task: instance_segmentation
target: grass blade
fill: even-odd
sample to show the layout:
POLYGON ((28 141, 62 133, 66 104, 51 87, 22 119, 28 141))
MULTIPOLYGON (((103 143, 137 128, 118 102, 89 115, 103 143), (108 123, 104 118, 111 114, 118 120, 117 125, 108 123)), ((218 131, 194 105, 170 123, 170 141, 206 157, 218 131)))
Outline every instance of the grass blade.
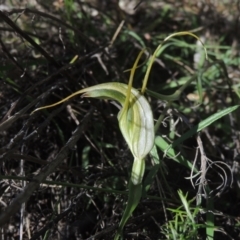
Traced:
POLYGON ((214 122, 226 115, 236 110, 239 106, 240 105, 236 105, 231 107, 230 107, 212 115, 199 123, 200 124, 196 125, 187 132, 180 137, 180 138, 173 142, 172 146, 173 148, 177 146, 185 140, 189 138, 196 133, 200 132, 203 129, 207 127, 213 123, 214 122))

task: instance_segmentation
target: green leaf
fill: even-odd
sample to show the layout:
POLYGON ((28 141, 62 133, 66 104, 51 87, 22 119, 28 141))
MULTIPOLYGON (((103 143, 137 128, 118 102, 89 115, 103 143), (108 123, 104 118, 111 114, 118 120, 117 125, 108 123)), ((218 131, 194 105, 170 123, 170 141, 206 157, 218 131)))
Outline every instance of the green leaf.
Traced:
MULTIPOLYGON (((176 152, 173 147, 160 136, 157 136, 155 139, 155 143, 158 148, 165 153, 168 157, 172 159, 178 163, 190 169, 192 169, 193 167, 192 163, 187 160, 181 155, 177 153, 176 152)), ((195 171, 196 173, 198 172, 196 168, 194 168, 194 173, 195 171)))
POLYGON ((219 112, 214 114, 202 121, 197 125, 196 125, 189 130, 189 131, 182 135, 182 136, 172 143, 172 146, 173 148, 177 146, 185 140, 191 137, 191 136, 212 124, 214 122, 226 115, 236 110, 239 106, 240 105, 236 105, 223 110, 219 112))

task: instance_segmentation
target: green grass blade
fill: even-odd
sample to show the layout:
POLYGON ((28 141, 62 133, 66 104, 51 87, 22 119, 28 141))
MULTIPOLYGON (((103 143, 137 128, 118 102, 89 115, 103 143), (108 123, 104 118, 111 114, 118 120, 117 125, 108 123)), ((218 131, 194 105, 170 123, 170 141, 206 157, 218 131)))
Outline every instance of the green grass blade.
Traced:
POLYGON ((236 110, 239 106, 240 105, 237 105, 230 107, 212 115, 199 123, 200 124, 196 125, 193 127, 187 132, 180 137, 180 138, 173 142, 172 146, 173 148, 177 146, 185 140, 189 138, 196 133, 200 132, 203 129, 207 127, 213 123, 214 122, 226 115, 236 110))
MULTIPOLYGON (((207 210, 206 217, 206 232, 207 240, 213 240, 214 238, 215 223, 214 210, 214 202, 213 197, 209 196, 207 200, 206 203, 207 210)), ((208 188, 206 188, 206 191, 208 195, 210 194, 210 189, 208 188)))
MULTIPOLYGON (((167 143, 161 136, 157 136, 155 139, 155 143, 158 148, 165 153, 168 157, 172 159, 178 163, 190 169, 192 169, 193 167, 192 163, 184 158, 183 156, 175 152, 174 148, 167 143)), ((195 171, 196 173, 198 172, 196 168, 194 168, 194 173, 195 171)))
POLYGON ((186 196, 184 196, 182 191, 180 189, 178 192, 179 198, 180 196, 181 202, 182 202, 185 209, 188 217, 194 225, 194 222, 195 224, 194 217, 191 212, 189 208, 189 204, 187 200, 187 193, 186 196))
POLYGON ((147 47, 146 46, 143 39, 135 32, 130 30, 126 30, 125 33, 126 33, 130 36, 131 36, 138 41, 143 48, 147 47))

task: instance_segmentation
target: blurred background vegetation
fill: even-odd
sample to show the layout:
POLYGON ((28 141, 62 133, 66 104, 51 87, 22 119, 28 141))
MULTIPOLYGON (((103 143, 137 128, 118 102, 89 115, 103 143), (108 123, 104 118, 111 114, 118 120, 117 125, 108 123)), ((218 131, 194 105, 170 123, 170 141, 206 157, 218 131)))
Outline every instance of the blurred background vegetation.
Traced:
MULTIPOLYGON (((156 175, 150 182, 148 194, 144 197, 124 230, 124 239, 240 239, 240 131, 239 110, 232 112, 187 139, 174 149, 175 157, 168 157, 161 139, 170 144, 195 125, 219 111, 239 104, 240 52, 239 46, 240 32, 240 2, 236 0, 201 0, 197 1, 179 0, 142 1, 138 0, 28 0, 0 0, 0 117, 0 158, 1 170, 0 193, 0 209, 1 239, 112 239, 122 215, 126 200, 126 190, 132 163, 132 157, 119 130, 116 115, 119 107, 111 101, 76 98, 60 106, 29 115, 35 108, 53 103, 82 88, 106 82, 128 82, 129 72, 124 71, 131 68, 139 52, 145 47, 150 54, 171 33, 182 31, 191 31, 199 37, 207 49, 209 60, 205 61, 204 50, 197 40, 186 36, 175 38, 155 62, 149 78, 148 88, 162 94, 171 94, 193 76, 195 80, 167 112, 156 137, 160 161, 156 175), (203 158, 207 159, 205 190, 199 193, 199 175, 191 182, 191 169, 182 164, 181 159, 192 164, 201 172, 203 158), (17 207, 7 212, 10 203, 17 207), (199 194, 203 195, 201 203, 197 202, 199 194), (51 162, 56 162, 55 168, 51 167, 51 162), (39 182, 34 177, 43 176, 39 182)), ((156 120, 166 107, 166 102, 148 96, 156 120)), ((146 69, 145 65, 137 70, 134 81, 134 88, 140 88, 146 69)), ((146 171, 151 173, 152 161, 148 158, 146 171)))

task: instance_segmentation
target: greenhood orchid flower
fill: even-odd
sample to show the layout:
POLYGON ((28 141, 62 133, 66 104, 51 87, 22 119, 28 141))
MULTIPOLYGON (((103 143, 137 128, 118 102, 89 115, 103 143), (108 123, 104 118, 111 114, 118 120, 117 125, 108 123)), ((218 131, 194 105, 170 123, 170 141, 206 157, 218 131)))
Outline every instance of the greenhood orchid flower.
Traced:
POLYGON ((132 90, 126 107, 125 103, 128 90, 128 85, 122 83, 116 82, 110 83, 105 83, 83 89, 76 92, 64 99, 54 104, 42 107, 35 110, 34 112, 38 110, 47 108, 55 106, 69 99, 70 98, 79 94, 83 94, 82 97, 87 97, 105 99, 109 99, 117 101, 122 105, 122 109, 120 111, 118 115, 119 126, 124 138, 128 145, 131 152, 134 157, 134 161, 131 180, 136 185, 141 183, 143 176, 145 167, 145 163, 144 159, 151 150, 153 146, 155 137, 154 130, 153 114, 149 104, 145 97, 137 90, 133 88, 129 89, 132 90))

